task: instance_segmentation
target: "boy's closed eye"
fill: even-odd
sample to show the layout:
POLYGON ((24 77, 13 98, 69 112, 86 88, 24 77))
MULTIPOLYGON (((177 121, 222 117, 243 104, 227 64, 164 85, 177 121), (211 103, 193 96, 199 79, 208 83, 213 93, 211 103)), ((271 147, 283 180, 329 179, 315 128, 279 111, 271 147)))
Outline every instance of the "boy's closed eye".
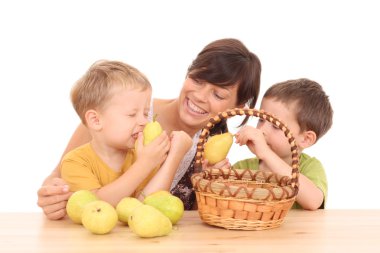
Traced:
POLYGON ((258 120, 257 127, 261 127, 262 126, 266 123, 271 125, 271 127, 277 130, 280 130, 279 126, 278 126, 275 124, 269 123, 271 122, 266 122, 266 121, 260 118, 260 119, 258 120))

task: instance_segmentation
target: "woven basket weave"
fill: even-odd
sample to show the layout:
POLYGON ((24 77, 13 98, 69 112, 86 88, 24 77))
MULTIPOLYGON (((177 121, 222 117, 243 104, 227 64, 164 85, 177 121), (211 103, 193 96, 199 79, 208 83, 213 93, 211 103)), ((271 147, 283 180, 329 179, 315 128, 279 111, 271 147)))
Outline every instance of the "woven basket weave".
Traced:
POLYGON ((192 175, 191 179, 196 195, 198 210, 201 219, 208 224, 221 227, 228 229, 245 230, 261 230, 273 228, 280 226, 289 210, 292 206, 298 191, 299 161, 298 148, 291 133, 284 123, 272 115, 263 111, 259 111, 255 109, 244 109, 236 108, 220 113, 216 116, 210 119, 208 123, 202 132, 198 142, 195 166, 199 172, 202 167, 201 162, 203 157, 204 147, 210 133, 210 129, 222 120, 238 115, 254 116, 272 123, 282 130, 289 141, 292 154, 292 177, 280 176, 274 173, 244 169, 208 169, 192 175))

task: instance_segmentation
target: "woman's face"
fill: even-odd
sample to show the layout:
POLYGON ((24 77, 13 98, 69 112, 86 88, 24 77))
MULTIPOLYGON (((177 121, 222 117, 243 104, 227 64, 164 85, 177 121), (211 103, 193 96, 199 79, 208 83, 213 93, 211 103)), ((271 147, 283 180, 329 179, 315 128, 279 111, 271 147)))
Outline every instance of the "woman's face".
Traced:
POLYGON ((208 122, 209 118, 214 116, 218 113, 237 106, 237 95, 238 85, 235 85, 227 87, 220 87, 206 82, 195 80, 190 78, 186 78, 179 97, 179 112, 180 120, 185 124, 197 130, 201 129, 208 122))

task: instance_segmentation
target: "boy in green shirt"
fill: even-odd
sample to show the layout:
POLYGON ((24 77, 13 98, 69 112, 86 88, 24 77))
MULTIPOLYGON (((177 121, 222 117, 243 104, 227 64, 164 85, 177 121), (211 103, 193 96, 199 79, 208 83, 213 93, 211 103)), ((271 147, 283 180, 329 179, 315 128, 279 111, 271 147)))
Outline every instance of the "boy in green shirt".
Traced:
MULTIPOLYGON (((324 207, 327 194, 327 182, 325 172, 321 163, 315 158, 303 153, 303 150, 311 146, 329 130, 332 124, 333 111, 328 97, 318 83, 308 79, 298 79, 282 82, 274 85, 269 88, 264 95, 261 105, 261 109, 272 114, 286 123, 293 135, 299 148, 300 156, 300 165, 299 190, 294 208, 301 208, 309 210, 315 210, 324 207)), ((267 170, 282 175, 290 175, 291 171, 291 157, 290 144, 282 131, 270 123, 260 119, 256 128, 249 126, 245 126, 235 135, 236 141, 239 145, 247 145, 250 150, 256 157, 240 161, 233 165, 234 168, 246 168, 263 170, 267 170)))

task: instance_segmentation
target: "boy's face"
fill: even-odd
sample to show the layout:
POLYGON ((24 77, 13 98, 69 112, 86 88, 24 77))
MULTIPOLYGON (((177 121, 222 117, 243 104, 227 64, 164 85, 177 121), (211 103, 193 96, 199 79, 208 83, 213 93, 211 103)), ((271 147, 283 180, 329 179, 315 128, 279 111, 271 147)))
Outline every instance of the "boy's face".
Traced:
POLYGON ((150 107, 151 89, 148 89, 144 91, 137 89, 128 89, 119 87, 115 91, 112 97, 101 111, 99 116, 102 126, 101 130, 102 132, 103 140, 106 144, 108 146, 119 149, 133 148, 139 132, 141 132, 148 121, 147 119, 150 107))
MULTIPOLYGON (((263 98, 261 105, 261 109, 265 111, 272 114, 279 119, 288 127, 295 138, 298 144, 302 137, 302 135, 300 131, 300 127, 297 121, 295 111, 296 102, 289 105, 283 103, 272 98, 263 98)), ((291 157, 290 145, 283 131, 270 123, 261 119, 258 123, 257 128, 262 130, 266 139, 267 143, 274 152, 285 161, 291 157)))

